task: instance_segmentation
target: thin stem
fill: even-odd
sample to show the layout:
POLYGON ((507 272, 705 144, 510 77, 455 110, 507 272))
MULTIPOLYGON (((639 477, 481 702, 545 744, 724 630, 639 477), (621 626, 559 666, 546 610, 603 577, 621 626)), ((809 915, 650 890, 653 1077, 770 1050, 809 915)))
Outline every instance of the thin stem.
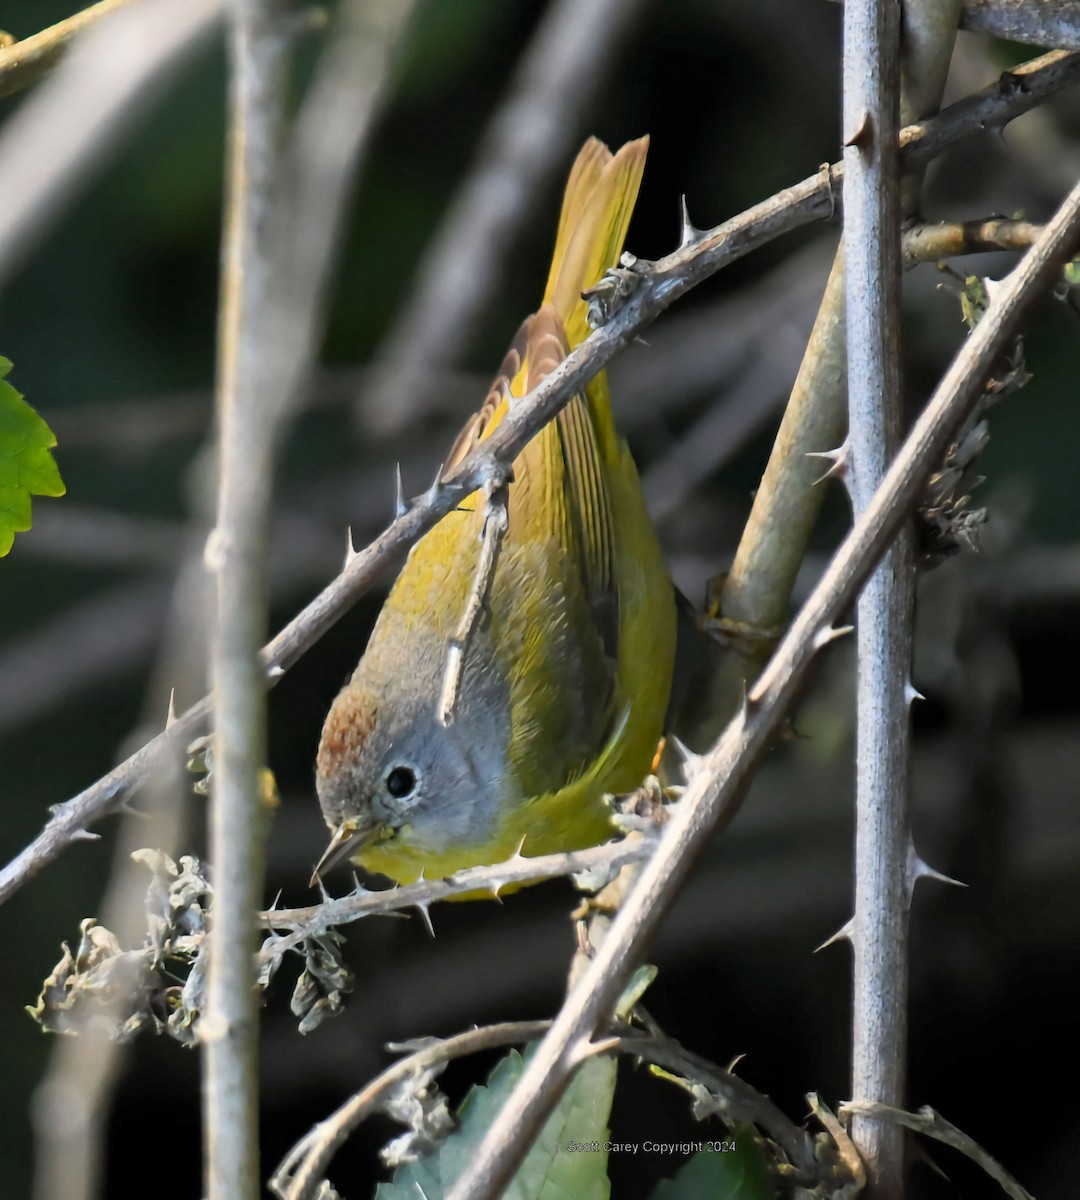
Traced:
POLYGON ((232 0, 230 38, 230 111, 218 377, 219 482, 217 525, 207 545, 207 565, 217 577, 216 621, 211 653, 215 757, 209 848, 215 871, 206 1011, 200 1028, 204 1051, 204 1187, 210 1200, 256 1200, 260 1193, 258 1142, 258 1015, 252 914, 258 907, 263 882, 265 821, 259 802, 259 774, 265 763, 265 696, 259 652, 266 620, 266 544, 271 488, 274 421, 263 409, 261 358, 270 272, 267 226, 278 167, 278 150, 287 84, 282 5, 279 0, 232 0))
MULTIPOLYGON (((339 619, 388 566, 464 496, 482 486, 495 464, 509 465, 529 439, 621 349, 679 297, 724 266, 775 237, 833 213, 842 169, 836 165, 752 208, 656 263, 641 263, 642 283, 621 312, 584 342, 517 407, 513 421, 503 421, 495 435, 467 457, 442 488, 432 489, 363 551, 352 556, 341 574, 264 648, 265 685, 269 687, 339 619)), ((5 900, 101 818, 116 810, 146 777, 171 739, 188 741, 208 731, 209 701, 205 698, 186 711, 175 724, 81 793, 54 808, 52 817, 35 840, 0 871, 0 903, 5 900)), ((1080 79, 1080 55, 1052 53, 1008 73, 1000 83, 901 133, 906 162, 926 161, 987 126, 1003 125, 1080 79)))
POLYGON ((735 718, 710 752, 697 761, 686 792, 664 832, 656 855, 645 864, 635 888, 615 919, 607 938, 573 990, 498 1118, 448 1196, 448 1200, 491 1200, 504 1188, 589 1047, 589 1039, 601 1027, 703 843, 732 817, 751 775, 770 744, 815 655, 831 638, 831 627, 847 607, 918 498, 925 479, 959 423, 974 406, 1002 348, 1016 335, 1027 308, 1051 282, 1080 239, 1080 184, 1070 194, 1037 243, 1001 287, 924 410, 865 513, 858 520, 747 698, 743 712, 735 718))

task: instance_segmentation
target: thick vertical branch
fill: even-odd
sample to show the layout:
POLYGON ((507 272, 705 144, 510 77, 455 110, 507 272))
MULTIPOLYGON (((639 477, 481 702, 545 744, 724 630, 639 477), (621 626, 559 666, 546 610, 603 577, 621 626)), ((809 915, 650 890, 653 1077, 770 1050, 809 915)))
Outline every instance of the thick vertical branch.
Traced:
MULTIPOLYGON (((909 680, 914 577, 911 531, 903 528, 862 591, 857 608, 857 678, 855 911, 849 931, 854 950, 852 1095, 903 1105, 907 1040, 907 898, 905 884, 908 835, 909 680)), ((845 4, 843 92, 845 250, 849 433, 843 465, 856 520, 864 514, 901 440, 899 300, 900 296, 899 127, 899 7, 895 0, 845 4)), ((866 1163, 873 1195, 881 1200, 898 1200, 903 1190, 903 1132, 879 1122, 859 1121, 853 1135, 866 1163)))
POLYGON ((258 776, 265 762, 265 690, 259 652, 266 622, 265 556, 271 484, 273 424, 260 396, 260 360, 270 273, 267 237, 285 93, 284 14, 280 0, 232 0, 230 37, 230 125, 218 369, 219 483, 217 525, 207 544, 207 563, 217 582, 216 620, 211 654, 215 761, 209 854, 216 868, 206 1014, 203 1019, 205 1187, 210 1200, 255 1200, 260 1194, 257 1127, 257 1032, 254 914, 261 898, 264 830, 258 795, 258 776))

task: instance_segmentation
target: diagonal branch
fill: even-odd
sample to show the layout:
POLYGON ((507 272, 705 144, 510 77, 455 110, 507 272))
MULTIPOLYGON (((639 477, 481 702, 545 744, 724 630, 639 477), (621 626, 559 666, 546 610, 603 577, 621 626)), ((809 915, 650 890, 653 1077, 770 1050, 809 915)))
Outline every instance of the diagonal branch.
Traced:
MULTIPOLYGON (((640 285, 609 323, 592 334, 516 408, 514 419, 505 421, 440 487, 432 489, 365 549, 351 558, 342 573, 263 649, 268 688, 309 649, 379 576, 463 496, 485 485, 486 480, 512 462, 526 442, 626 344, 683 294, 731 262, 779 235, 832 215, 843 169, 836 165, 755 206, 654 263, 640 263, 640 285)), ((0 872, 0 903, 9 897, 95 822, 119 808, 146 777, 170 741, 186 743, 208 730, 209 701, 205 698, 186 711, 173 725, 79 795, 53 809, 52 818, 36 839, 0 872)), ((1005 74, 997 84, 902 132, 905 164, 927 161, 970 135, 1008 122, 1064 88, 1080 81, 1080 55, 1055 52, 1005 74)))

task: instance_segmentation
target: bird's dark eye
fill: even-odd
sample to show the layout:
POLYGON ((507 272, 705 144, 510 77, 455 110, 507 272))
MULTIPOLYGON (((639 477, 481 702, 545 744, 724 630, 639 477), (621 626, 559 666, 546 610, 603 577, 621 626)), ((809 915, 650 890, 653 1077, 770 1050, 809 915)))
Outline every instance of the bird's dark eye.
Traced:
POLYGON ((386 787, 391 796, 398 798, 404 798, 411 794, 416 785, 416 775, 410 768, 398 766, 391 770, 386 779, 386 787))

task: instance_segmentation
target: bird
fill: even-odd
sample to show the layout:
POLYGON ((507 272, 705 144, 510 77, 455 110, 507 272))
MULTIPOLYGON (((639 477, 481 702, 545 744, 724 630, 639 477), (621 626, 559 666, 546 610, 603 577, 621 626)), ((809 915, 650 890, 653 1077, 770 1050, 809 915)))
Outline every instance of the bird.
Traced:
MULTIPOLYGON (((325 719, 316 760, 316 791, 332 838, 313 879, 343 857, 401 884, 447 876, 465 868, 597 845, 614 835, 605 794, 631 791, 644 780, 661 742, 675 659, 676 598, 629 449, 615 429, 608 383, 602 371, 514 459, 491 576, 477 588, 497 498, 482 488, 463 501, 414 545, 379 614, 362 657, 325 719), (458 630, 471 603, 477 616, 463 641, 458 630), (447 672, 455 678, 448 712, 447 672)), ((584 142, 567 180, 543 302, 521 325, 478 413, 464 426, 441 471, 445 476, 590 333, 586 292, 618 263, 643 173, 649 138, 643 136, 612 152, 596 137, 584 142)))

